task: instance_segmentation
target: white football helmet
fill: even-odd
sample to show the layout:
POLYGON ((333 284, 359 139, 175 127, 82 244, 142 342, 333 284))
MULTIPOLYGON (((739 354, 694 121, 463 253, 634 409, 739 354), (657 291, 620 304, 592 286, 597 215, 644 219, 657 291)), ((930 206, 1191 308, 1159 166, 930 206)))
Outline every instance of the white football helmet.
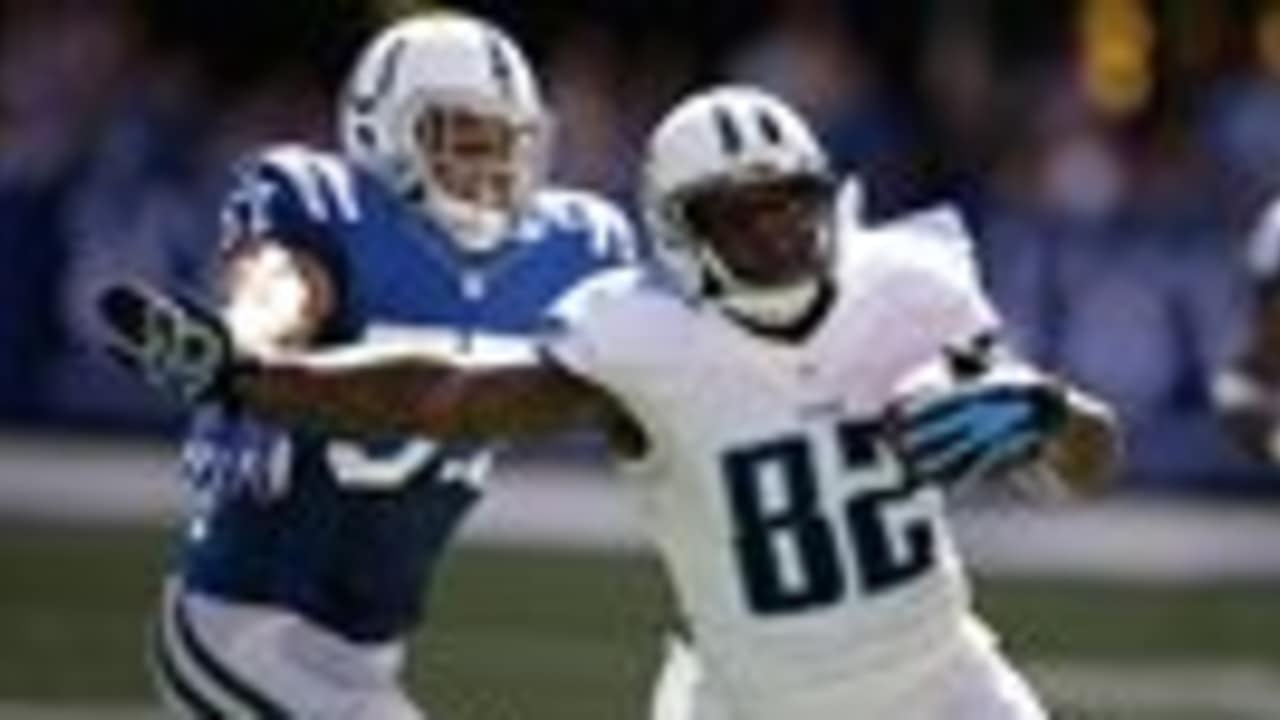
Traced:
POLYGON ((452 12, 434 12, 410 17, 389 27, 367 45, 349 77, 340 112, 341 138, 345 154, 421 207, 449 230, 464 251, 483 253, 494 249, 506 236, 543 176, 551 123, 536 79, 524 54, 502 30, 478 18, 452 12), (479 168, 463 154, 456 158, 442 157, 450 142, 446 122, 437 120, 446 113, 461 113, 487 120, 496 118, 511 131, 503 134, 501 157, 479 168), (446 182, 448 173, 475 181, 478 172, 496 173, 502 178, 504 190, 485 193, 483 182, 478 197, 468 197, 446 182))
POLYGON ((698 93, 682 102, 663 119, 650 137, 645 161, 643 199, 646 224, 653 239, 655 257, 688 295, 713 299, 737 315, 766 326, 787 326, 803 316, 819 293, 822 278, 830 272, 834 253, 832 197, 828 158, 805 121, 781 100, 754 87, 725 86, 698 93), (777 246, 763 254, 754 271, 728 258, 723 241, 717 241, 697 217, 697 202, 710 195, 728 195, 766 186, 797 187, 805 196, 806 247, 791 247, 789 251, 805 253, 800 266, 786 273, 783 254, 787 239, 777 240, 769 229, 751 238, 748 228, 731 220, 719 227, 742 238, 732 242, 777 246), (784 271, 770 278, 762 271, 771 265, 784 271))

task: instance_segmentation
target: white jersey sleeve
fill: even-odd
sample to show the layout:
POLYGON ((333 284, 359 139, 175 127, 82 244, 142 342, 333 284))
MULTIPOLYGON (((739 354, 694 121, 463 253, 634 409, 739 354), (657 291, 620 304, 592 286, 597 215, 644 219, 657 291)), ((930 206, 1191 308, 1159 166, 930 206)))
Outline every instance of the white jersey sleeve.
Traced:
POLYGON ((579 283, 557 301, 550 311, 556 330, 544 341, 544 350, 553 361, 572 373, 599 384, 605 384, 615 373, 614 368, 619 362, 617 350, 629 344, 626 320, 628 313, 628 295, 634 291, 640 281, 637 269, 626 267, 598 273, 579 283))
POLYGON ((947 206, 940 206, 874 229, 854 228, 843 237, 849 250, 843 278, 844 282, 855 287, 870 287, 878 302, 888 305, 903 321, 893 324, 903 343, 939 350, 944 348, 965 346, 976 338, 997 333, 1001 325, 1000 316, 983 289, 972 240, 958 212, 947 206))

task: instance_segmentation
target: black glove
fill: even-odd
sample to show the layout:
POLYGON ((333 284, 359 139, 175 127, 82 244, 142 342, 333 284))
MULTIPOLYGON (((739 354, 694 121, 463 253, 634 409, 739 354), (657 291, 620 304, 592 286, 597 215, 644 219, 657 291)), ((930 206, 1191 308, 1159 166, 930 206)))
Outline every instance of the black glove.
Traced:
POLYGON ((1065 391, 1057 384, 1046 378, 1019 374, 1002 378, 996 375, 959 383, 949 391, 922 398, 905 400, 889 412, 889 435, 910 477, 917 482, 951 485, 998 473, 1036 458, 1045 443, 1066 423, 1068 408, 1065 391))
POLYGON ((109 286, 97 297, 97 308, 108 330, 106 349, 119 363, 154 387, 173 395, 186 404, 230 400, 230 379, 234 361, 234 354, 229 334, 221 320, 210 311, 190 300, 166 294, 143 284, 121 283, 109 286))

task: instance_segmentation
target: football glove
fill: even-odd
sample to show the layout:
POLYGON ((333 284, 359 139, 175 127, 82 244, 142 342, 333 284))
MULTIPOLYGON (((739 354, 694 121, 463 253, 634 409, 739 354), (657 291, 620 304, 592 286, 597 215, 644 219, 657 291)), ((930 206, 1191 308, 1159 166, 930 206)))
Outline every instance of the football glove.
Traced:
POLYGON ((149 384, 187 404, 230 400, 230 377, 235 358, 230 337, 221 320, 208 310, 194 302, 141 284, 119 283, 108 287, 97 296, 97 309, 107 329, 106 349, 115 360, 149 384))
POLYGON ((998 371, 976 379, 960 382, 945 392, 917 398, 908 397, 891 409, 889 417, 889 436, 912 482, 949 486, 997 474, 1034 459, 1045 444, 1066 422, 1068 410, 1065 390, 1049 379, 1024 373, 1002 376, 998 371))

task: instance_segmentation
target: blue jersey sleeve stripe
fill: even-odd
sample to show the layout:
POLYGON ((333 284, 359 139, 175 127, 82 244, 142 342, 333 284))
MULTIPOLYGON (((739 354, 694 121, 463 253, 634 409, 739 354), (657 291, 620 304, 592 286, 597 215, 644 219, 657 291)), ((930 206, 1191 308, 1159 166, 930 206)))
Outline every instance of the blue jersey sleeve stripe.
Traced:
POLYGON ((270 150, 259 158, 259 167, 272 176, 295 201, 309 220, 314 223, 355 222, 360 216, 355 179, 351 170, 335 157, 300 147, 287 146, 270 150))
POLYGON ((353 223, 360 219, 359 207, 354 179, 350 170, 333 158, 319 157, 309 167, 318 191, 322 197, 326 212, 326 219, 346 223, 353 223))

